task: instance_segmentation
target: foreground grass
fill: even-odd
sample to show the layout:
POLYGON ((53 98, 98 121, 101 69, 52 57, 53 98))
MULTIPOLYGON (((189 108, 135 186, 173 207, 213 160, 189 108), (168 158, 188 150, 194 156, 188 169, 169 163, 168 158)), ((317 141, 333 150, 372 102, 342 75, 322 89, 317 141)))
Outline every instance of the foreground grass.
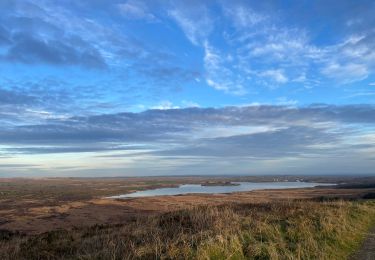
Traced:
POLYGON ((344 259, 358 248, 359 244, 367 230, 375 223, 375 201, 338 201, 324 202, 310 201, 284 202, 261 204, 237 204, 214 207, 210 206, 193 208, 150 217, 135 219, 130 223, 113 226, 99 226, 70 230, 55 231, 29 237, 23 237, 16 235, 3 234, 0 244, 0 259, 155 259, 344 259))

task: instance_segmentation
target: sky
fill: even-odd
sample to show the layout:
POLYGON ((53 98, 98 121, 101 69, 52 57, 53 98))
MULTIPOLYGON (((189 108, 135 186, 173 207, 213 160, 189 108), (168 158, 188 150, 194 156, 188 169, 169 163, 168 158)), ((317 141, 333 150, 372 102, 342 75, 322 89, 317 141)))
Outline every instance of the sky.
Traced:
POLYGON ((112 0, 0 0, 0 177, 84 176, 204 175, 325 174, 375 174, 375 1, 369 0, 222 1, 112 0))

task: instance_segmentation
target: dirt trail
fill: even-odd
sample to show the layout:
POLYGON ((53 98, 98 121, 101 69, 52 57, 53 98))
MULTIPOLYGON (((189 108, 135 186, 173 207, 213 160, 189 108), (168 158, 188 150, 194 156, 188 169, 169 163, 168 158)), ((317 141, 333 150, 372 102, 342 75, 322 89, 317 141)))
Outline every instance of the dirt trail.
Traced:
POLYGON ((354 254, 350 259, 353 260, 371 260, 375 259, 375 227, 369 231, 369 232, 359 251, 354 254))

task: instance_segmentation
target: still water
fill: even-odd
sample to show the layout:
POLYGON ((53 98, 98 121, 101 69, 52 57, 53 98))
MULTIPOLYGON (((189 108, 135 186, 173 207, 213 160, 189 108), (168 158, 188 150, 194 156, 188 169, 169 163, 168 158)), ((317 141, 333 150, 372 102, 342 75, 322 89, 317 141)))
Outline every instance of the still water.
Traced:
POLYGON ((229 193, 236 192, 257 190, 266 189, 279 189, 302 188, 306 188, 310 187, 332 185, 332 184, 321 183, 303 182, 242 182, 232 182, 235 184, 240 184, 235 186, 203 186, 199 184, 185 184, 178 187, 170 188, 161 188, 141 191, 115 196, 109 198, 128 198, 147 197, 154 196, 173 195, 177 195, 193 193, 229 193))

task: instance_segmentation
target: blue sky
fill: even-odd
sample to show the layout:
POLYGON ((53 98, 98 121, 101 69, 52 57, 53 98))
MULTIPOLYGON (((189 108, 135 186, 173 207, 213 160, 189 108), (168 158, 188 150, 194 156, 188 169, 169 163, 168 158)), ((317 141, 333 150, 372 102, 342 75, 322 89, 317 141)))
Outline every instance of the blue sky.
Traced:
POLYGON ((132 175, 224 174, 372 174, 375 167, 375 30, 374 1, 357 0, 301 1, 122 1, 86 0, 80 1, 0 0, 0 177, 19 176, 105 176, 132 175))

